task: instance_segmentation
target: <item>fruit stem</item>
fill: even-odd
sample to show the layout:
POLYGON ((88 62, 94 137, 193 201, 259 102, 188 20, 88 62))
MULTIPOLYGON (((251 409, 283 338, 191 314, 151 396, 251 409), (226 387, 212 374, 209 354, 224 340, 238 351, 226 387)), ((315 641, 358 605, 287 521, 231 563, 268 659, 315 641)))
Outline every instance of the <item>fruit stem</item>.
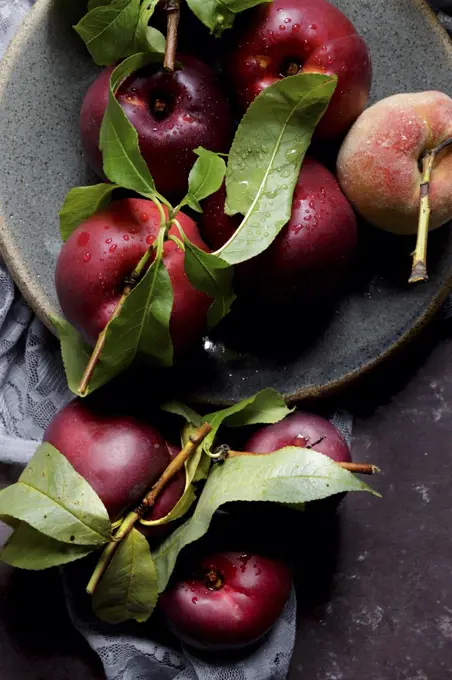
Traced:
POLYGON ((106 570, 121 540, 131 531, 135 524, 155 502, 159 494, 174 476, 184 465, 188 459, 211 431, 212 427, 207 423, 203 423, 189 438, 186 444, 178 454, 170 463, 159 479, 152 487, 143 499, 139 506, 126 515, 112 539, 106 546, 101 555, 87 586, 86 591, 88 594, 92 595, 106 570))
POLYGON ((437 155, 452 144, 452 137, 433 149, 427 151, 422 158, 422 179, 420 187, 420 204, 418 228, 416 246, 413 255, 413 263, 409 283, 415 283, 428 280, 427 265, 427 250, 429 223, 431 211, 430 202, 430 184, 432 171, 437 155))
MULTIPOLYGON (((374 475, 380 473, 381 471, 377 466, 370 464, 347 462, 337 462, 335 463, 341 467, 341 468, 354 473, 370 475, 374 475)), ((252 456, 267 455, 269 454, 241 451, 237 451, 229 449, 224 455, 223 459, 228 458, 232 458, 244 456, 252 456)))
POLYGON ((175 68, 175 64, 177 44, 178 28, 180 17, 180 0, 168 0, 165 4, 165 10, 167 14, 167 28, 165 52, 163 66, 166 71, 173 72, 175 68))

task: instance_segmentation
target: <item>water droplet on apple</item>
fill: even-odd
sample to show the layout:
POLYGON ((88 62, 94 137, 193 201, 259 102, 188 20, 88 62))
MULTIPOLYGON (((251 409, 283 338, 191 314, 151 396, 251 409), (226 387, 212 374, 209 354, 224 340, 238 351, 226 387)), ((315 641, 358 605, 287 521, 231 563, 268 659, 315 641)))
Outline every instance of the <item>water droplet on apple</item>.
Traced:
POLYGON ((111 247, 110 245, 109 252, 111 253, 115 252, 115 251, 117 247, 116 243, 115 245, 114 243, 111 247))
POLYGON ((314 31, 317 30, 317 25, 315 24, 311 24, 310 26, 309 24, 309 29, 314 31))
POLYGON ((192 603, 195 604, 198 602, 198 598, 196 596, 192 598, 192 603))
POLYGON ((83 261, 86 262, 90 261, 91 257, 91 255, 88 251, 87 254, 86 252, 83 258, 83 261))
POLYGON ((281 31, 285 31, 286 30, 286 26, 285 28, 284 24, 282 24, 279 26, 279 30, 281 31))
POLYGON ((333 58, 330 56, 328 56, 327 61, 327 63, 331 65, 333 62, 333 58))
POLYGON ((186 114, 182 116, 182 118, 185 122, 190 123, 194 122, 194 119, 190 114, 186 114))
POLYGON ((295 23, 292 28, 292 32, 296 33, 297 32, 300 30, 300 25, 296 23, 295 23))
POLYGON ((286 23, 291 23, 291 18, 289 17, 285 17, 287 18, 283 21, 286 23))
POLYGON ((113 243, 112 242, 112 238, 107 238, 105 242, 107 244, 113 243))
POLYGON ((327 50, 327 46, 325 45, 323 45, 321 49, 321 51, 326 52, 327 50))
POLYGON ((123 240, 128 241, 130 237, 129 236, 128 234, 124 234, 123 236, 123 240))
POLYGON ((146 243, 150 245, 153 243, 154 239, 155 238, 151 235, 148 235, 146 238, 146 243))

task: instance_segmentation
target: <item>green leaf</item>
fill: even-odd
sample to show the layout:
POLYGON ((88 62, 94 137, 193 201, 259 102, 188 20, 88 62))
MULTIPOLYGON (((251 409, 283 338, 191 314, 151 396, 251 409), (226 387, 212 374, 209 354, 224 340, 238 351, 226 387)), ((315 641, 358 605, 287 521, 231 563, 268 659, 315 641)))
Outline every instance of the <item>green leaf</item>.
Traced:
POLYGON ((181 416, 183 418, 189 423, 193 424, 194 426, 199 427, 202 423, 202 417, 192 409, 192 408, 185 404, 176 400, 172 400, 164 403, 160 408, 166 412, 181 416))
POLYGON ((63 360, 70 389, 81 396, 86 396, 102 386, 127 369, 138 355, 145 355, 156 366, 168 366, 172 365, 173 351, 169 325, 173 301, 173 291, 171 281, 162 259, 160 258, 152 263, 143 277, 127 297, 118 316, 110 321, 107 326, 104 346, 91 378, 87 391, 81 395, 78 390, 82 377, 92 351, 83 341, 75 330, 65 320, 52 318, 53 323, 57 327, 62 349, 63 360))
POLYGON ((149 618, 155 607, 158 596, 156 571, 147 540, 137 529, 133 528, 126 538, 122 540, 94 593, 92 602, 94 611, 99 618, 106 622, 114 624, 132 620, 143 622, 149 618))
POLYGON ((155 10, 158 0, 144 0, 141 5, 139 17, 136 28, 132 53, 154 51, 164 53, 165 49, 165 38, 158 30, 149 26, 149 22, 155 10), (154 48, 158 45, 158 49, 154 48))
POLYGON ((256 6, 265 2, 271 2, 271 0, 187 0, 189 7, 202 23, 209 28, 211 32, 218 36, 225 30, 232 27, 236 14, 246 9, 256 6))
POLYGON ((108 4, 96 3, 74 28, 85 43, 96 65, 107 66, 113 64, 127 54, 129 48, 133 42, 140 13, 141 0, 113 0, 108 4))
POLYGON ((29 570, 41 570, 65 564, 87 556, 91 552, 96 549, 96 546, 83 546, 70 544, 57 541, 41 533, 26 523, 21 522, 18 527, 9 538, 0 554, 0 559, 11 566, 29 570))
MULTIPOLYGON (((51 315, 50 319, 57 332, 61 347, 61 352, 67 380, 69 388, 74 394, 78 394, 78 390, 82 376, 92 353, 92 348, 83 339, 73 326, 65 319, 55 315, 51 315)), ((90 391, 93 391, 98 385, 90 384, 90 391)))
POLYGON ((199 147, 193 151, 198 157, 190 172, 188 180, 188 191, 189 195, 199 202, 219 190, 223 182, 226 171, 226 165, 224 159, 217 154, 202 147, 199 147))
POLYGON ((66 196, 64 203, 59 213, 60 225, 60 231, 63 242, 67 240, 75 229, 84 221, 107 206, 111 199, 113 191, 118 188, 119 185, 103 183, 98 185, 78 187, 71 189, 66 196))
POLYGON ((228 313, 236 297, 232 290, 233 270, 230 265, 217 256, 206 252, 197 247, 184 236, 185 249, 184 268, 188 278, 194 287, 213 298, 213 302, 208 311, 207 322, 209 328, 213 327, 228 313))
POLYGON ((208 478, 192 517, 183 525, 175 530, 159 547, 154 555, 158 578, 158 588, 160 593, 165 589, 175 565, 178 555, 182 548, 202 537, 207 531, 214 513, 223 504, 235 501, 266 501, 282 503, 302 503, 322 499, 335 494, 351 491, 365 491, 378 495, 349 472, 343 469, 328 457, 313 450, 288 447, 267 455, 238 457, 227 460, 222 464, 216 464, 208 478))
POLYGON ((110 539, 111 527, 107 512, 102 502, 90 485, 75 470, 66 458, 48 443, 43 443, 39 447, 16 483, 0 491, 0 517, 12 517, 27 523, 38 531, 58 541, 75 545, 85 545, 94 546, 103 544, 110 539))
POLYGON ((109 102, 102 123, 100 135, 100 147, 103 154, 103 168, 106 176, 112 182, 148 197, 155 195, 155 185, 151 174, 140 152, 137 132, 129 121, 120 104, 116 99, 115 94, 122 83, 130 74, 147 65, 161 60, 161 55, 140 53, 131 56, 124 60, 112 73, 110 80, 109 102))
POLYGON ((166 42, 165 37, 159 30, 152 26, 148 26, 146 39, 147 41, 147 50, 153 52, 164 54, 165 50, 166 42))
POLYGON ((217 253, 227 262, 234 264, 250 259, 265 250, 272 242, 290 218, 293 193, 303 159, 312 137, 315 127, 326 110, 337 83, 337 77, 311 73, 306 73, 285 78, 267 87, 252 103, 245 114, 236 133, 230 152, 226 177, 227 198, 226 211, 230 216, 240 212, 244 217, 236 232, 217 253))
POLYGON ((202 446, 206 452, 210 451, 220 426, 225 425, 232 427, 243 427, 248 425, 261 424, 272 424, 281 420, 294 410, 287 407, 283 398, 277 391, 271 388, 267 388, 247 399, 237 403, 230 407, 209 414, 205 416, 205 420, 212 426, 212 430, 205 439, 202 446))

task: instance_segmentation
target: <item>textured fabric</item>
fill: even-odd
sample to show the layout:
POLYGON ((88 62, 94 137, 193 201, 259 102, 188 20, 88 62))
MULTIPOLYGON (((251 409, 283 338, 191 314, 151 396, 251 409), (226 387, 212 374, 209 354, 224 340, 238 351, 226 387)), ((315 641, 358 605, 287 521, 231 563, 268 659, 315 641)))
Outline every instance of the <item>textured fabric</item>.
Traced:
MULTIPOLYGON (((33 453, 49 420, 70 399, 56 342, 37 320, 17 293, 5 266, 0 259, 0 460, 5 463, 25 465, 33 453)), ((295 638, 296 600, 293 592, 280 619, 261 645, 246 658, 227 663, 212 664, 194 656, 187 650, 170 649, 145 638, 145 627, 132 626, 133 633, 99 624, 91 616, 79 611, 70 587, 65 583, 69 609, 74 623, 102 660, 108 680, 282 680, 286 678, 295 638)), ((22 18, 32 4, 33 0, 0 0, 0 56, 22 18)), ((331 419, 349 440, 351 435, 352 419, 346 411, 338 411, 331 419)), ((452 12, 452 1, 433 0, 442 17, 452 28, 452 23, 446 14, 448 8, 452 12)))

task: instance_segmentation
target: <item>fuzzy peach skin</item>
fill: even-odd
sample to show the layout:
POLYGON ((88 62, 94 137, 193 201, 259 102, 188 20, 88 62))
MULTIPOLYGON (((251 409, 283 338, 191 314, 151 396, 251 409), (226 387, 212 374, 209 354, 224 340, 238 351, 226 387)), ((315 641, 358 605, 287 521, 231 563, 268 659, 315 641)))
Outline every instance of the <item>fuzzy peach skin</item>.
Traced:
MULTIPOLYGON (((452 136, 452 99, 437 90, 417 93, 399 94, 383 99, 366 110, 353 125, 340 150, 337 163, 337 176, 343 191, 359 213, 374 226, 398 234, 413 234, 417 231, 419 208, 421 176, 419 160, 424 151, 433 148, 452 136)), ((452 146, 438 155, 431 175, 430 194, 431 208, 430 229, 435 229, 452 219, 452 146)))

